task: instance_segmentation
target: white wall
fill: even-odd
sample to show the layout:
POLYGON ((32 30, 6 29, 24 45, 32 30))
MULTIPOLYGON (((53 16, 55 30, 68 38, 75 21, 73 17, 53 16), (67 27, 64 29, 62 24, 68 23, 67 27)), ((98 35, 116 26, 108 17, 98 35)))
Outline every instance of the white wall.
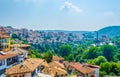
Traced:
POLYGON ((95 72, 95 73, 97 76, 98 77, 99 77, 99 68, 94 68, 95 72))
POLYGON ((5 69, 7 67, 7 63, 6 59, 2 60, 5 61, 5 64, 1 66, 0 65, 0 70, 5 69))
POLYGON ((25 77, 31 77, 31 73, 27 73, 26 72, 25 77))

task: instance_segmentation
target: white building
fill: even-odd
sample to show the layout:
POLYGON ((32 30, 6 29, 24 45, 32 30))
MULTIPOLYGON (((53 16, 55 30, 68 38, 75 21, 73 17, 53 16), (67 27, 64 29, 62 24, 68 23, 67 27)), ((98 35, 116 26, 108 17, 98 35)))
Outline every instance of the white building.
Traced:
POLYGON ((9 53, 0 52, 0 75, 2 75, 4 73, 5 69, 10 67, 18 63, 18 58, 17 54, 9 53))

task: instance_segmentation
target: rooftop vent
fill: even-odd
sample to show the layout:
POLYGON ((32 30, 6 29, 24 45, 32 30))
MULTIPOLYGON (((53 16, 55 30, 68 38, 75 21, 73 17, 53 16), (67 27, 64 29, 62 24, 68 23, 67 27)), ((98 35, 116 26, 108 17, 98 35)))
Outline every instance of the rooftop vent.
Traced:
POLYGON ((30 62, 33 64, 34 64, 34 62, 30 62))

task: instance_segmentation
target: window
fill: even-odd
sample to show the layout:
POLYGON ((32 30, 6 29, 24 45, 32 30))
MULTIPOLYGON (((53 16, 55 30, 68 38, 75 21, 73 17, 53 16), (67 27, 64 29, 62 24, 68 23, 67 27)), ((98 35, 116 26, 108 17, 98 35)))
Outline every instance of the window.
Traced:
POLYGON ((24 75, 20 75, 19 77, 26 77, 24 75))
POLYGON ((2 66, 2 59, 0 62, 0 66, 2 66))
POLYGON ((1 66, 5 64, 5 60, 0 60, 0 66, 1 66))

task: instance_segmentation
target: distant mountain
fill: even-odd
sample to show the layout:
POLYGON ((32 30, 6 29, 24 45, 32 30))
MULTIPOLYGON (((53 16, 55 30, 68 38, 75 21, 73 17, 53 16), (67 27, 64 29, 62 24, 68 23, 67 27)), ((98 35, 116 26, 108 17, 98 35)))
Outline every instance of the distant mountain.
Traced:
POLYGON ((102 37, 100 36, 105 35, 111 38, 115 37, 116 36, 120 36, 120 26, 110 26, 108 27, 103 28, 99 30, 98 31, 99 37, 102 37))

